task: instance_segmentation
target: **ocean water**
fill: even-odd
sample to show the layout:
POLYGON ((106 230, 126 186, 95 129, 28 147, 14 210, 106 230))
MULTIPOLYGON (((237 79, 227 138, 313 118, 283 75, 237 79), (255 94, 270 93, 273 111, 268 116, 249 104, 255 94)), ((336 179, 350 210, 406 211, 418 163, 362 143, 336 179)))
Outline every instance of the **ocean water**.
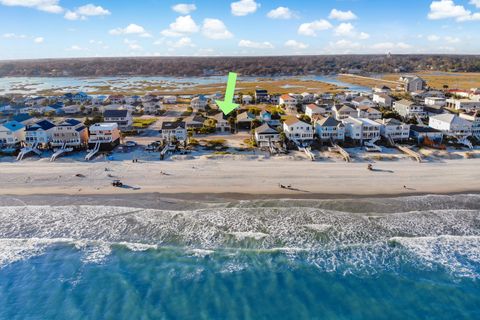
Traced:
POLYGON ((434 196, 399 198, 328 200, 265 200, 203 203, 196 209, 188 205, 188 210, 175 210, 86 205, 64 206, 16 206, 0 207, 0 319, 480 319, 480 195, 434 196))

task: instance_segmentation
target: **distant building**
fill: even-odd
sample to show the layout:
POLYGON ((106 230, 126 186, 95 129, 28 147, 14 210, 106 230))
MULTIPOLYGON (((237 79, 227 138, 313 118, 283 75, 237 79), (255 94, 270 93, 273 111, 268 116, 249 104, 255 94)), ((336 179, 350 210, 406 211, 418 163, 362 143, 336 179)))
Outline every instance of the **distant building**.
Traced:
POLYGON ((388 95, 384 93, 376 93, 374 94, 373 95, 373 102, 377 103, 379 106, 386 107, 391 107, 393 102, 393 99, 388 95))
POLYGON ((480 101, 476 101, 468 99, 455 99, 451 98, 453 99, 447 99, 446 102, 446 107, 449 108, 457 110, 463 110, 468 111, 466 112, 480 110, 480 101))
POLYGON ((269 102, 269 98, 268 91, 264 89, 256 89, 255 92, 255 99, 256 103, 262 103, 269 102))
POLYGON ((425 100, 425 105, 430 106, 435 106, 444 107, 446 104, 446 99, 441 97, 426 97, 425 100))
POLYGON ((291 114, 295 114, 297 113, 297 109, 298 99, 293 96, 288 94, 283 94, 285 95, 280 96, 279 103, 279 105, 284 106, 285 109, 287 113, 291 114))
POLYGON ((413 92, 420 91, 424 90, 426 86, 426 81, 421 78, 417 76, 413 75, 409 75, 405 76, 401 76, 399 80, 402 84, 402 89, 407 92, 413 92))

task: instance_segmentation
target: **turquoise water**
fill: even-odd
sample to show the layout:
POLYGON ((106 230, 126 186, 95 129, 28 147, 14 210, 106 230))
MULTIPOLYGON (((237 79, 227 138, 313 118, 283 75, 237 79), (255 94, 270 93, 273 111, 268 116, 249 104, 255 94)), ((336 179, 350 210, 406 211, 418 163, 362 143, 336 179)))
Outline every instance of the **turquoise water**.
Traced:
POLYGON ((201 204, 198 209, 174 210, 95 206, 28 206, 0 208, 0 319, 479 319, 480 310, 480 195, 458 195, 356 200, 299 200, 249 201, 201 204))

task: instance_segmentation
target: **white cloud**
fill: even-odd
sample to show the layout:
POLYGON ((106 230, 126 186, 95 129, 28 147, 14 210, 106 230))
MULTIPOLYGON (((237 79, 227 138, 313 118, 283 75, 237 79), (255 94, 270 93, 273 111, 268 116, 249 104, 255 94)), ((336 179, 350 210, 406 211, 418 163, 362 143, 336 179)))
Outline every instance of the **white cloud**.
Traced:
POLYGON ((322 19, 323 20, 319 20, 308 23, 302 23, 298 29, 298 33, 302 35, 309 36, 317 36, 317 31, 322 31, 330 29, 333 27, 331 23, 326 20, 322 19))
POLYGON ((365 40, 370 38, 370 34, 364 32, 360 32, 358 35, 358 38, 362 40, 365 40))
POLYGON ((372 45, 373 50, 374 49, 381 50, 385 50, 404 49, 410 49, 411 47, 412 46, 403 42, 399 42, 395 43, 391 42, 381 42, 383 43, 379 43, 372 45))
POLYGON ((305 49, 309 47, 309 45, 302 42, 301 42, 294 40, 289 40, 284 43, 285 47, 286 47, 299 50, 300 49, 305 49))
POLYGON ((180 38, 177 42, 168 41, 167 44, 168 46, 174 48, 191 47, 195 47, 195 46, 192 41, 191 38, 187 37, 184 37, 180 38))
POLYGON ((3 38, 12 39, 23 39, 27 38, 27 36, 23 34, 10 33, 6 33, 2 35, 3 38))
POLYGON ((70 10, 67 11, 64 16, 66 20, 85 20, 90 16, 104 16, 109 15, 112 13, 108 10, 103 8, 104 7, 94 5, 92 4, 88 4, 83 6, 79 7, 72 11, 70 10))
POLYGON ((197 8, 195 4, 187 4, 182 3, 172 6, 172 10, 183 15, 185 15, 189 14, 197 9, 197 8))
POLYGON ((127 27, 123 28, 118 28, 110 30, 109 33, 112 35, 137 35, 141 37, 151 37, 151 36, 142 26, 135 24, 129 24, 127 27))
POLYGON ((476 8, 480 8, 480 0, 470 0, 470 4, 474 5, 476 8))
POLYGON ((231 11, 233 15, 238 16, 245 16, 252 13, 256 12, 257 10, 260 6, 260 4, 255 2, 255 0, 239 0, 241 1, 231 3, 231 11))
POLYGON ((460 38, 456 37, 447 36, 444 38, 446 42, 451 44, 458 43, 461 41, 460 38))
POLYGON ((296 17, 295 13, 292 11, 287 7, 279 7, 275 9, 274 9, 269 12, 268 11, 267 17, 271 18, 272 19, 281 19, 286 20, 291 19, 296 17))
POLYGON ((136 40, 134 40, 124 39, 124 43, 128 46, 129 49, 135 51, 140 51, 144 49, 138 44, 136 40))
POLYGON ((64 50, 71 51, 86 51, 86 49, 81 47, 77 45, 72 45, 72 46, 64 50))
POLYGON ((429 35, 427 38, 428 41, 434 42, 440 40, 440 37, 436 35, 429 35))
POLYGON ((353 42, 349 40, 342 39, 332 44, 330 44, 332 47, 342 49, 355 49, 360 47, 361 45, 357 42, 353 42))
POLYGON ((0 0, 0 4, 7 6, 18 6, 32 8, 42 11, 52 13, 61 13, 65 10, 59 5, 59 0, 0 0))
POLYGON ((187 34, 195 33, 199 31, 199 26, 195 22, 190 15, 186 15, 188 16, 183 16, 177 17, 175 21, 169 25, 169 28, 162 31, 161 34, 168 37, 180 37, 187 34))
POLYGON ((357 17, 352 11, 341 11, 336 9, 332 9, 329 16, 330 19, 334 19, 342 21, 354 20, 358 18, 357 17))
POLYGON ((39 44, 43 43, 44 42, 44 38, 42 37, 37 37, 33 39, 34 43, 39 44))
POLYGON ((240 42, 238 44, 239 47, 249 48, 262 49, 272 49, 275 47, 269 42, 256 42, 248 40, 240 40, 240 42))
POLYGON ((203 35, 208 38, 217 40, 221 39, 225 39, 232 38, 233 34, 229 31, 223 22, 222 20, 208 18, 203 21, 202 32, 203 35))
POLYGON ((452 18, 459 22, 475 20, 480 20, 480 13, 473 13, 469 10, 465 9, 464 5, 456 5, 453 0, 441 0, 437 1, 432 1, 430 7, 430 11, 427 17, 432 20, 448 19, 452 18))
POLYGON ((350 23, 341 23, 340 25, 335 28, 335 34, 338 36, 354 36, 355 34, 355 27, 350 23))

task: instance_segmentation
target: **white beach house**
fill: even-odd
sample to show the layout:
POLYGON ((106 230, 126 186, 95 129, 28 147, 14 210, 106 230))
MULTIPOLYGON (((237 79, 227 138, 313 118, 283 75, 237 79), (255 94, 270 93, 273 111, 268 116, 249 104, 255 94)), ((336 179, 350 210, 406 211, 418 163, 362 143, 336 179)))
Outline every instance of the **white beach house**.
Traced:
POLYGON ((410 125, 402 122, 396 119, 391 118, 387 119, 375 120, 381 125, 380 130, 381 137, 390 138, 394 141, 399 141, 408 140, 410 135, 410 125))
POLYGON ((284 121, 283 125, 283 129, 285 134, 287 138, 295 142, 304 142, 313 140, 314 131, 311 125, 300 120, 295 117, 289 117, 284 121))
POLYGON ((111 110, 105 110, 103 114, 104 120, 104 122, 109 123, 116 123, 120 129, 121 131, 126 130, 124 131, 130 130, 133 124, 133 119, 132 114, 129 110, 125 109, 113 109, 111 110))
POLYGON ((0 125, 0 146, 9 146, 18 144, 25 140, 25 125, 19 122, 15 121, 9 121, 0 125))
POLYGON ((472 122, 453 114, 446 114, 448 113, 435 116, 429 117, 429 127, 439 130, 450 135, 461 137, 467 137, 472 135, 472 122))
POLYGON ((120 143, 121 133, 116 123, 97 123, 89 126, 89 134, 88 145, 89 149, 94 149, 98 144, 98 150, 105 151, 111 150, 120 143))
POLYGON ((51 142, 53 134, 53 129, 55 128, 55 124, 47 120, 42 120, 26 127, 25 130, 25 140, 27 144, 32 145, 36 145, 45 147, 51 142))
POLYGON ((380 129, 381 125, 379 123, 369 119, 363 118, 354 118, 350 117, 343 120, 342 121, 345 126, 345 136, 353 140, 358 141, 361 143, 367 140, 377 140, 380 136, 380 129))
POLYGON ((341 106, 335 105, 332 109, 333 112, 336 119, 340 121, 347 118, 351 117, 354 118, 358 116, 358 112, 357 110, 345 105, 341 106))
POLYGON ((299 100, 295 97, 289 94, 284 94, 280 96, 279 101, 279 105, 284 107, 287 113, 292 114, 296 114, 297 112, 297 105, 299 102, 299 100))

